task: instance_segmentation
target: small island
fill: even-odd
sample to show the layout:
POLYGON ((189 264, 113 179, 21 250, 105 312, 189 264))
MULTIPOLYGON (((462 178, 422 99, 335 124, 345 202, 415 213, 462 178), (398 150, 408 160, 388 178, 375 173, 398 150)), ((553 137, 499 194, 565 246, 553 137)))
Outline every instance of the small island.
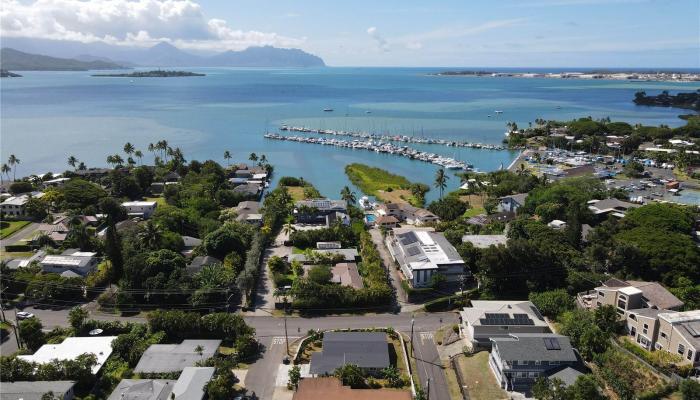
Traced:
POLYGON ((672 107, 688 109, 700 111, 700 88, 697 92, 677 93, 676 95, 672 95, 667 91, 663 91, 657 95, 648 95, 643 91, 638 91, 635 95, 634 103, 638 105, 665 107, 672 107))
POLYGON ((150 78, 154 77, 158 78, 167 77, 182 77, 201 76, 205 76, 205 74, 183 71, 154 70, 150 71, 137 71, 129 73, 109 74, 93 74, 92 77, 116 77, 139 78, 150 78))
POLYGON ((14 73, 10 71, 4 69, 0 69, 0 78, 13 77, 22 77, 22 75, 14 73))

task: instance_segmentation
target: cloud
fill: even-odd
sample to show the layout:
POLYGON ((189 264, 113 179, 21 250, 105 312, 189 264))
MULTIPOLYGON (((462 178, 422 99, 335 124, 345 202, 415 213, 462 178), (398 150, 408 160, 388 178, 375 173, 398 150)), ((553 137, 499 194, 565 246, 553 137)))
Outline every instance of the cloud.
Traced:
POLYGON ((299 46, 305 39, 287 37, 271 32, 247 31, 235 29, 222 19, 207 19, 198 3, 192 0, 36 0, 30 3, 17 0, 3 0, 3 6, 0 12, 0 35, 7 37, 23 37, 86 42, 102 42, 119 45, 148 46, 161 41, 171 42, 179 47, 213 50, 241 49, 256 45, 273 45, 283 47, 299 46))
POLYGON ((407 35, 399 38, 396 40, 405 43, 420 43, 432 40, 441 40, 459 38, 474 35, 495 29, 499 29, 516 25, 525 21, 523 18, 518 18, 514 19, 496 20, 470 26, 456 26, 439 28, 431 31, 407 35))
POLYGON ((367 29, 367 33, 376 43, 378 49, 383 52, 387 52, 390 51, 390 47, 388 41, 382 36, 377 32, 377 27, 371 27, 367 29))

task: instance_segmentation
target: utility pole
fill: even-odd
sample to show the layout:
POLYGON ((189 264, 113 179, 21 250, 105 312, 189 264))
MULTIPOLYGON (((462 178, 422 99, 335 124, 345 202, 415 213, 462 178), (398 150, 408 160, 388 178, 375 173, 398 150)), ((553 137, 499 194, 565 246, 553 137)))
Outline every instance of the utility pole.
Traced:
POLYGON ((411 355, 415 354, 414 353, 414 324, 415 320, 413 317, 411 320, 411 355))
POLYGON ((288 357, 289 355, 289 345, 288 341, 287 322, 287 304, 285 301, 284 314, 284 325, 285 333, 286 353, 288 357))
POLYGON ((427 381, 426 399, 427 400, 431 399, 430 398, 430 386, 431 378, 429 377, 427 381))
POLYGON ((18 348, 22 349, 22 344, 18 331, 20 328, 19 322, 18 320, 16 308, 14 310, 15 319, 15 323, 13 331, 14 331, 18 346, 18 348))

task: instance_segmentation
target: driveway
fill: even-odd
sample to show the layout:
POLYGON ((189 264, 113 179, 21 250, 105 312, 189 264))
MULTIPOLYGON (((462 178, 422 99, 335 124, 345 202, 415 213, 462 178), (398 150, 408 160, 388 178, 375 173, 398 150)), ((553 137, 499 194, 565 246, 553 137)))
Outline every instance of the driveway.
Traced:
POLYGON ((37 230, 40 224, 33 222, 16 232, 10 236, 0 241, 1 246, 13 245, 25 238, 37 230))
POLYGON ((402 277, 399 271, 395 266, 395 262, 393 258, 386 247, 384 240, 379 229, 373 228, 369 230, 373 242, 378 250, 384 266, 388 271, 389 273, 390 282, 394 290, 398 304, 400 305, 401 312, 410 312, 415 311, 421 308, 421 305, 413 304, 408 304, 408 297, 401 285, 402 277))
POLYGON ((275 300, 274 295, 274 285, 267 263, 270 257, 275 256, 284 257, 292 253, 291 248, 284 245, 284 242, 289 239, 287 234, 280 232, 273 243, 269 247, 265 249, 260 267, 261 271, 255 296, 254 307, 254 312, 245 313, 248 315, 258 315, 260 316, 269 315, 274 309, 275 300))

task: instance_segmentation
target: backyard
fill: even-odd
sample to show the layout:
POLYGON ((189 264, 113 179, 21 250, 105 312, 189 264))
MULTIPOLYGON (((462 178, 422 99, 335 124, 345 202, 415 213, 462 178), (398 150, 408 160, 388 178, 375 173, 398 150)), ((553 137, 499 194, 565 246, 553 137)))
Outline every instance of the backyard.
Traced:
POLYGON ((460 370, 461 375, 464 379, 463 383, 467 388, 470 398, 475 399, 508 399, 507 393, 501 389, 488 364, 489 352, 482 351, 470 356, 461 355, 457 357, 457 364, 460 370))

